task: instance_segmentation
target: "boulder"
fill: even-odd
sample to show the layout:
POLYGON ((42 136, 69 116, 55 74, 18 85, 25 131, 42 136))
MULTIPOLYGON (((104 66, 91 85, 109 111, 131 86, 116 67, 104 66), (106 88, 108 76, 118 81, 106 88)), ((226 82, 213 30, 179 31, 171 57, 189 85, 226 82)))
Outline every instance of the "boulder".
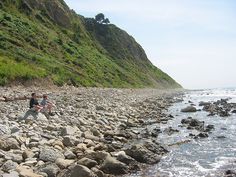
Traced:
POLYGON ((68 159, 75 159, 77 157, 72 151, 68 150, 67 149, 64 153, 65 158, 68 159))
POLYGON ((42 177, 44 176, 34 173, 33 171, 30 167, 26 166, 18 166, 17 169, 18 174, 19 173, 21 177, 42 177))
POLYGON ((88 168, 84 166, 76 164, 71 166, 67 169, 69 170, 64 171, 63 174, 60 174, 60 177, 95 177, 95 176, 92 171, 88 168))
POLYGON ((4 135, 12 133, 11 132, 10 128, 8 127, 10 126, 4 125, 0 125, 0 134, 1 136, 4 135))
POLYGON ((64 158, 64 155, 60 152, 52 148, 46 147, 45 147, 40 150, 39 159, 46 162, 55 162, 56 160, 56 159, 60 158, 64 158))
POLYGON ((104 162, 101 166, 100 170, 101 170, 106 173, 110 174, 119 175, 128 173, 128 168, 126 164, 121 162, 114 158, 110 156, 107 156, 104 162))
POLYGON ((76 134, 74 133, 78 130, 76 128, 69 126, 65 126, 67 127, 63 127, 61 131, 61 135, 63 136, 70 135, 76 134))
POLYGON ((182 111, 180 112, 196 112, 198 110, 193 106, 189 106, 180 110, 182 111))
POLYGON ((15 170, 18 165, 17 163, 12 161, 13 160, 9 160, 5 162, 2 166, 3 167, 1 167, 4 172, 8 172, 12 170, 15 170))
POLYGON ((97 165, 98 163, 94 160, 84 157, 85 158, 83 158, 78 161, 78 164, 83 165, 89 168, 91 168, 97 165))
POLYGON ((45 166, 44 167, 40 167, 40 170, 39 171, 47 174, 48 177, 56 177, 60 170, 60 169, 57 165, 52 163, 53 164, 45 164, 45 166))
POLYGON ((57 164, 55 165, 57 165, 62 169, 64 169, 68 167, 76 161, 74 160, 70 160, 66 159, 58 158, 55 163, 57 164))
POLYGON ((144 146, 140 144, 135 144, 131 146, 125 150, 125 153, 136 160, 137 161, 141 163, 154 164, 159 162, 161 158, 162 157, 158 155, 149 150, 144 146))
POLYGON ((18 142, 15 138, 2 138, 4 139, 0 139, 0 149, 7 151, 11 150, 12 149, 19 149, 20 147, 19 143, 18 142))
POLYGON ((134 159, 127 155, 126 154, 124 151, 120 151, 117 155, 117 160, 118 160, 128 165, 136 160, 134 160, 134 159))

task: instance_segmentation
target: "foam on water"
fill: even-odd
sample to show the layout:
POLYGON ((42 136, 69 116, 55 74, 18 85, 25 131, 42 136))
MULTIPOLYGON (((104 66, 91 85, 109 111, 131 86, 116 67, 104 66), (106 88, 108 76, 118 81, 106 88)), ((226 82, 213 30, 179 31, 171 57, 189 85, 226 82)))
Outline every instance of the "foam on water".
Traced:
MULTIPOLYGON (((205 90, 190 92, 185 95, 183 102, 177 103, 169 109, 169 112, 176 117, 165 124, 161 125, 162 130, 170 126, 175 129, 178 129, 180 132, 171 136, 166 135, 163 133, 158 138, 161 142, 167 145, 171 144, 175 142, 179 142, 191 139, 188 135, 194 130, 188 130, 185 128, 180 128, 181 120, 190 116, 197 119, 205 122, 205 124, 213 124, 215 128, 208 138, 202 139, 192 140, 188 143, 185 143, 179 146, 170 146, 170 152, 163 157, 160 163, 148 169, 144 176, 154 177, 158 175, 162 177, 199 177, 197 176, 206 177, 220 176, 219 173, 229 169, 236 169, 236 114, 226 118, 219 117, 215 116, 211 117, 207 116, 208 113, 204 111, 193 113, 181 113, 180 110, 190 104, 189 101, 193 102, 193 104, 198 105, 200 101, 216 101, 220 99, 230 98, 230 102, 236 103, 236 88, 231 89, 225 89, 205 90), (218 138, 218 136, 224 136, 227 138, 218 138)), ((197 106, 197 108, 203 108, 198 106, 197 106)))

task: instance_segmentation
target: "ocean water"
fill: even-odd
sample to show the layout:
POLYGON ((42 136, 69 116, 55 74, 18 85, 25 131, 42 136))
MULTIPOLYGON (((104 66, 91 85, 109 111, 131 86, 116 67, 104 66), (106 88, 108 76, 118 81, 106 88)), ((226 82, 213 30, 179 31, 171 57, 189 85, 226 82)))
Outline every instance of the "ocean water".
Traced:
POLYGON ((181 113, 181 109, 191 104, 189 101, 196 105, 197 109, 201 109, 204 107, 199 107, 198 105, 200 101, 211 101, 211 102, 226 98, 230 98, 229 102, 233 102, 236 103, 236 89, 213 89, 211 90, 204 90, 187 92, 184 97, 184 101, 176 104, 169 108, 168 113, 172 114, 175 118, 171 120, 166 124, 160 125, 162 130, 169 127, 179 130, 179 132, 169 136, 163 133, 158 138, 162 143, 169 147, 169 153, 164 156, 159 164, 150 167, 143 172, 131 175, 136 177, 140 176, 161 177, 219 177, 227 170, 236 170, 236 113, 228 117, 208 116, 206 115, 210 114, 204 111, 199 111, 195 113, 181 113), (191 117, 205 122, 205 125, 211 124, 215 126, 215 129, 210 133, 208 138, 196 139, 189 138, 189 133, 198 133, 197 131, 189 130, 183 127, 180 127, 182 118, 191 117), (172 145, 178 142, 187 142, 180 145, 172 145))

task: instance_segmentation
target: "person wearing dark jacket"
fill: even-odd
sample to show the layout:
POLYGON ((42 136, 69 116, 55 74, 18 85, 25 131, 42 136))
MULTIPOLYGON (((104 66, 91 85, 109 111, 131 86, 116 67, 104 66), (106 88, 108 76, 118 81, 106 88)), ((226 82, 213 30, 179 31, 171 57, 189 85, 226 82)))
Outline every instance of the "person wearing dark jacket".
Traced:
POLYGON ((30 100, 30 109, 34 110, 38 112, 40 112, 40 111, 42 108, 43 107, 39 105, 37 98, 36 93, 32 93, 31 96, 32 96, 30 100))

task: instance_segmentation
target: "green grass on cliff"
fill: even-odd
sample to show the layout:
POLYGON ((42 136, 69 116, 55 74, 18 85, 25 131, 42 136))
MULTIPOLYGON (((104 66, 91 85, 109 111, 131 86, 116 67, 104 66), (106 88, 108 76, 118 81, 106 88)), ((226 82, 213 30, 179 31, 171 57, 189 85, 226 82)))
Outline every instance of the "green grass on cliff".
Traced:
MULTIPOLYGON (((16 80, 25 81, 40 78, 50 78, 56 85, 71 84, 78 86, 115 87, 180 87, 177 83, 165 73, 155 67, 147 60, 136 60, 125 45, 132 45, 134 50, 139 49, 137 44, 133 38, 126 36, 122 38, 124 32, 113 25, 108 25, 96 27, 95 23, 93 31, 89 30, 83 17, 80 17, 75 14, 71 16, 71 26, 67 28, 58 25, 42 11, 34 10, 30 15, 22 12, 18 7, 10 3, 6 5, 1 3, 0 6, 0 85, 4 85, 16 80), (98 32, 107 28, 110 30, 104 35, 99 34, 98 32)), ((20 4, 20 0, 16 1, 20 4)))

